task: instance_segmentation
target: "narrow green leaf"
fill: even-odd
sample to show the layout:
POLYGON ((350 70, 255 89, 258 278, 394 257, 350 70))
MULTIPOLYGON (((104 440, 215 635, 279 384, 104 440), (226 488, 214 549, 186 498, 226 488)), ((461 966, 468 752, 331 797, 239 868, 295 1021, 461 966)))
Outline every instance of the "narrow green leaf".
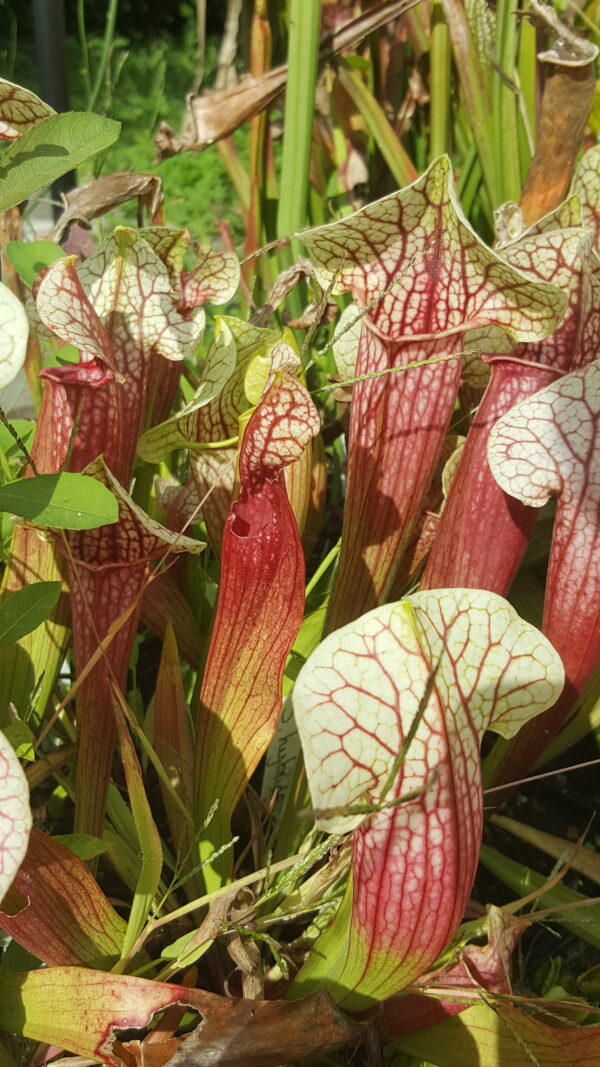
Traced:
POLYGON ((0 211, 4 211, 28 198, 34 193, 51 184, 59 177, 75 168, 90 157, 107 148, 118 138, 121 123, 95 114, 79 112, 68 112, 50 116, 5 149, 0 160, 0 211))
POLYGON ((338 76, 340 83, 348 93, 362 116, 369 132, 373 137, 399 187, 404 187, 417 179, 418 173, 381 106, 357 72, 350 71, 340 66, 338 76))
POLYGON ((39 272, 57 259, 67 255, 60 246, 50 241, 10 241, 6 247, 6 255, 9 262, 28 286, 32 286, 39 272))
POLYGON ((311 135, 314 116, 314 96, 317 72, 318 45, 321 11, 320 0, 291 0, 289 21, 288 77, 286 91, 280 194, 278 207, 277 232, 279 236, 285 236, 305 226, 308 202, 308 181, 311 146, 311 135))
MULTIPOLYGON (((126 960, 147 920, 159 885, 163 862, 161 839, 153 817, 144 786, 142 772, 134 745, 125 720, 126 705, 120 690, 113 689, 114 705, 121 755, 130 804, 142 859, 141 867, 134 894, 121 953, 121 962, 126 960)), ((115 970, 119 972, 118 964, 115 970)))
POLYGON ((40 475, 33 478, 20 479, 0 488, 0 511, 5 511, 46 526, 59 529, 82 530, 118 522, 118 506, 115 498, 108 488, 93 478, 82 474, 62 473, 54 475, 40 475))
POLYGON ((61 583, 57 582, 38 582, 24 587, 11 594, 0 606, 0 648, 17 641, 22 637, 36 629, 51 613, 60 595, 61 583))
MULTIPOLYGON (((600 951, 600 907, 586 896, 561 884, 540 893, 537 903, 542 909, 556 909, 556 913, 546 920, 559 924, 600 951), (581 903, 581 908, 574 908, 576 903, 581 903)), ((511 859, 490 846, 482 844, 480 852, 480 863, 519 896, 526 896, 537 890, 543 890, 547 880, 543 875, 511 859)))
POLYGON ((106 852, 108 846, 107 842, 102 839, 86 833, 68 833, 70 834, 55 835, 54 840, 65 846, 81 860, 87 861, 106 852))
MULTIPOLYGON (((10 420, 10 424, 27 448, 32 438, 37 424, 33 421, 23 419, 10 420)), ((20 450, 17 442, 6 425, 0 422, 0 448, 4 454, 8 457, 15 454, 20 450)))

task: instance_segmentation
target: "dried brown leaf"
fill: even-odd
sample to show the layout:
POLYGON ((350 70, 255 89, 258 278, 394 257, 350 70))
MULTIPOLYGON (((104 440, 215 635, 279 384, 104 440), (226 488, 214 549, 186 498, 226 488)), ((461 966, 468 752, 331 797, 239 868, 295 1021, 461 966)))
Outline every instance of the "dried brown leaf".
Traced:
POLYGON ((159 176, 143 173, 121 172, 107 175, 75 189, 63 197, 63 211, 52 229, 45 234, 46 240, 59 241, 68 224, 74 220, 88 225, 93 219, 105 214, 116 206, 129 200, 137 198, 140 209, 145 207, 153 223, 158 225, 162 224, 162 204, 163 200, 162 183, 159 176))
POLYGON ((594 63, 599 48, 575 34, 560 22, 554 10, 547 5, 533 0, 528 13, 536 26, 541 26, 556 36, 557 40, 552 50, 540 54, 538 58, 550 65, 546 75, 536 148, 523 188, 520 205, 525 225, 530 226, 558 206, 567 194, 585 126, 593 104, 596 85, 594 63))
POLYGON ((270 1067, 279 1067, 283 1059, 290 1063, 299 1062, 317 1053, 322 1055, 334 1049, 360 1041, 365 1025, 352 1020, 338 1009, 324 992, 319 991, 304 999, 293 1002, 276 1001, 222 1000, 222 1011, 213 1010, 181 1044, 168 1063, 170 1067, 270 1067))
MULTIPOLYGON (((165 123, 161 123, 155 141, 159 161, 183 151, 199 151, 216 141, 226 138, 245 122, 250 120, 270 105, 283 90, 287 81, 287 64, 272 69, 260 77, 244 76, 237 85, 225 90, 188 97, 183 132, 179 136, 165 123)), ((320 61, 325 60, 348 49, 352 49, 368 35, 413 7, 419 0, 386 0, 322 36, 320 50, 320 61)))

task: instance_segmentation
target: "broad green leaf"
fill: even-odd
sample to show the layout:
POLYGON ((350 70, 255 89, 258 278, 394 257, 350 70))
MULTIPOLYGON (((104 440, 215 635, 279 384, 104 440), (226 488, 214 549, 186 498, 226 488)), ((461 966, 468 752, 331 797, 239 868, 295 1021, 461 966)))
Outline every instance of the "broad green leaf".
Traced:
POLYGON ((27 285, 31 288, 39 272, 56 260, 65 257, 66 253, 60 246, 50 241, 10 241, 6 247, 6 257, 27 285))
MULTIPOLYGON (((149 1025, 154 1014, 178 1003, 193 1004, 196 992, 177 985, 168 985, 143 979, 113 974, 83 966, 52 966, 40 970, 0 978, 0 1027, 38 1041, 48 1042, 66 1050, 115 1067, 118 1061, 110 1052, 115 1037, 114 1030, 142 1029, 149 1025)), ((215 995, 203 994, 208 1009, 215 995)))
POLYGON ((120 123, 91 113, 68 112, 49 116, 23 135, 3 152, 0 161, 0 212, 20 203, 64 174, 74 169, 87 159, 112 145, 119 135, 120 123))
POLYGON ((0 647, 11 644, 32 631, 50 616, 60 594, 61 582, 36 582, 14 592, 0 604, 0 647))
POLYGON ((32 821, 27 781, 20 764, 10 743, 0 731, 0 906, 20 867, 27 850, 32 821))
POLYGON ((50 475, 39 475, 33 478, 24 478, 0 487, 0 511, 6 511, 44 526, 59 529, 84 530, 118 522, 118 507, 117 502, 110 490, 95 479, 82 474, 63 473, 50 475))
POLYGON ((9 384, 16 376, 23 366, 25 359, 29 329, 27 317, 21 301, 0 281, 0 390, 9 384))
POLYGON ((557 654, 542 634, 520 618, 502 597, 475 589, 419 592, 396 604, 384 605, 330 635, 308 659, 297 679, 292 697, 318 828, 336 833, 355 829, 352 878, 337 915, 315 947, 291 988, 295 997, 323 984, 336 1001, 353 1010, 392 995, 430 969, 457 929, 473 883, 479 855, 483 809, 479 746, 486 729, 511 737, 526 721, 552 704, 562 689, 564 674, 557 654))
MULTIPOLYGON (((6 722, 6 709, 12 701, 21 716, 29 712, 33 724, 43 716, 55 685, 58 672, 67 652, 69 633, 70 613, 68 596, 60 597, 50 619, 19 641, 16 647, 8 646, 0 650, 0 723, 6 722)), ((64 573, 64 564, 55 545, 35 528, 15 521, 6 572, 4 594, 8 595, 27 585, 42 581, 47 582, 62 581, 64 573)))

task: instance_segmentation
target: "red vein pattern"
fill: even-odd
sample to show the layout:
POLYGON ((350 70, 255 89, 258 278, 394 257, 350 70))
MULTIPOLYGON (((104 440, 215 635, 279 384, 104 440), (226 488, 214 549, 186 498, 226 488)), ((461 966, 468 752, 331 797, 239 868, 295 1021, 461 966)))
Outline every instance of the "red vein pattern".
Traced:
POLYGON ((70 553, 67 558, 73 621, 73 644, 76 668, 79 675, 119 617, 130 607, 135 606, 133 612, 120 628, 104 653, 82 682, 77 695, 77 753, 76 766, 77 798, 75 823, 76 831, 99 834, 102 828, 115 739, 115 723, 112 708, 112 680, 124 690, 129 661, 141 610, 141 592, 151 561, 171 552, 199 552, 205 547, 202 543, 164 529, 136 506, 102 462, 98 461, 85 471, 108 484, 117 497, 120 519, 114 524, 67 535, 70 553))
MULTIPOLYGON (((94 430, 102 427, 107 439, 105 447, 99 447, 90 460, 102 452, 122 484, 129 485, 139 433, 168 415, 175 395, 182 360, 195 349, 204 327, 204 313, 194 316, 195 304, 185 301, 182 265, 189 238, 185 231, 149 230, 138 232, 118 227, 102 244, 96 254, 75 270, 72 260, 60 259, 46 269, 36 291, 38 311, 45 325, 63 341, 77 346, 81 352, 81 364, 44 373, 47 378, 66 387, 86 384, 91 372, 89 363, 106 364, 114 374, 115 386, 105 392, 103 410, 98 395, 88 399, 96 414, 88 416, 94 430)), ((200 290, 190 294, 187 301, 200 298, 200 290)), ((80 410, 82 397, 76 397, 80 410)))
POLYGON ((528 400, 522 402, 497 423, 490 436, 488 455, 492 472, 503 490, 532 507, 540 507, 553 495, 557 502, 544 602, 543 630, 562 658, 568 683, 559 701, 534 725, 527 726, 512 744, 498 775, 503 782, 520 776, 531 768, 571 713, 577 694, 582 690, 600 660, 600 364, 596 363, 562 378, 528 400))
MULTIPOLYGON (((364 209, 345 220, 303 234, 321 284, 339 292, 350 290, 357 304, 364 310, 356 371, 358 377, 461 351, 463 331, 495 324, 519 340, 535 341, 552 331, 564 306, 564 297, 550 285, 532 283, 484 246, 464 219, 452 185, 449 160, 441 158, 414 185, 364 209)), ((457 395, 461 364, 460 358, 360 382, 354 386, 349 437, 348 482, 341 555, 330 608, 329 629, 334 629, 386 599, 433 475, 457 395)))
POLYGON ((384 1026, 390 1037, 410 1033, 433 1026, 467 1009, 474 1002, 464 998, 461 1003, 460 993, 469 990, 475 992, 493 992, 510 997, 512 990, 509 978, 511 957, 522 935, 531 924, 527 920, 490 905, 487 919, 488 941, 483 947, 469 943, 462 950, 458 961, 440 969, 433 975, 425 975, 414 984, 435 995, 410 994, 388 1000, 383 1006, 384 1026), (453 992, 459 995, 453 999, 453 992))
POLYGON ((536 518, 536 511, 514 500, 501 490, 490 471, 486 453, 490 430, 496 421, 517 403, 548 385, 556 377, 595 359, 600 346, 600 262, 591 247, 590 235, 582 229, 550 229, 572 219, 571 207, 568 201, 565 206, 544 220, 541 225, 502 253, 512 264, 532 277, 556 284, 567 296, 567 311, 560 325, 549 337, 535 343, 519 344, 511 357, 490 357, 492 375, 483 400, 469 430, 466 443, 441 517, 439 530, 422 579, 421 588, 436 588, 470 586, 506 593, 522 561, 536 518), (494 551, 489 553, 488 547, 493 539, 494 551))
POLYGON ((0 904, 13 881, 27 850, 32 821, 29 799, 29 791, 28 784, 18 759, 8 739, 0 732, 0 904))
POLYGON ((579 199, 581 205, 583 224, 593 232, 596 251, 600 254, 600 146, 594 146, 584 153, 574 175, 573 184, 573 192, 579 199))
POLYGON ((548 641, 497 595, 475 590, 445 590, 416 594, 397 604, 380 607, 328 637, 300 670, 292 698, 302 744, 313 805, 319 812, 316 825, 336 833, 355 827, 351 881, 339 911, 296 979, 291 995, 300 996, 323 983, 337 1002, 352 1010, 395 994, 430 969, 460 923, 477 867, 482 825, 482 800, 479 743, 486 728, 510 737, 525 721, 547 708, 560 692, 564 678, 560 661, 548 641), (393 779, 385 799, 393 801, 417 789, 423 791, 412 801, 366 816, 345 813, 350 804, 377 804, 391 774, 393 779), (394 774, 395 760, 419 710, 429 678, 437 667, 435 682, 403 762, 394 774))
POLYGON ((127 924, 115 911, 84 863, 60 842, 34 828, 31 833, 28 851, 15 881, 15 887, 26 897, 27 905, 16 915, 0 914, 0 926, 23 947, 49 966, 57 966, 74 964, 109 969, 119 958, 127 924))
MULTIPOLYGON (((291 373, 277 369, 246 429, 239 459, 241 491, 228 516, 223 535, 221 577, 215 622, 202 688, 197 726, 195 771, 197 819, 201 825, 217 797, 220 806, 206 830, 203 859, 231 839, 230 820, 244 787, 271 740, 281 710, 283 669, 301 622, 304 604, 304 559, 295 519, 284 488, 283 467, 299 456, 308 442, 319 430, 319 416, 306 390, 291 373)), ((217 873, 232 862, 229 854, 220 859, 217 873)), ((276 349, 271 366, 277 366, 276 349)), ((211 871, 204 872, 210 885, 211 871)))
POLYGON ((0 140, 14 140, 49 116, 55 114, 54 110, 28 89, 0 78, 0 140))

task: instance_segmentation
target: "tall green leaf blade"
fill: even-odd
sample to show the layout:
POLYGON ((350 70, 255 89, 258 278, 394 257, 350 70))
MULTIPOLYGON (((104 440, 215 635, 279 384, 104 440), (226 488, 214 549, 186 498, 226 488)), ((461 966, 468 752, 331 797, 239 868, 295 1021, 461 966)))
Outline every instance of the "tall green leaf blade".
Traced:
POLYGON ((120 123, 94 114, 79 112, 69 112, 48 117, 4 150, 0 163, 0 211, 4 211, 28 198, 89 158, 112 145, 119 135, 120 123))
POLYGON ((58 529, 85 530, 118 522, 118 508, 116 499, 107 487, 87 475, 71 473, 63 473, 19 479, 0 488, 0 511, 6 511, 42 525, 58 529))
POLYGON ((53 582, 38 582, 16 591, 0 605, 0 648, 13 643, 34 630, 49 617, 59 597, 62 582, 53 582))
POLYGON ((121 960, 127 959, 148 917, 160 880, 163 862, 161 839, 154 820, 144 785, 141 767, 124 716, 127 706, 120 692, 113 689, 115 714, 120 745, 120 751, 142 862, 129 916, 121 953, 121 960))

